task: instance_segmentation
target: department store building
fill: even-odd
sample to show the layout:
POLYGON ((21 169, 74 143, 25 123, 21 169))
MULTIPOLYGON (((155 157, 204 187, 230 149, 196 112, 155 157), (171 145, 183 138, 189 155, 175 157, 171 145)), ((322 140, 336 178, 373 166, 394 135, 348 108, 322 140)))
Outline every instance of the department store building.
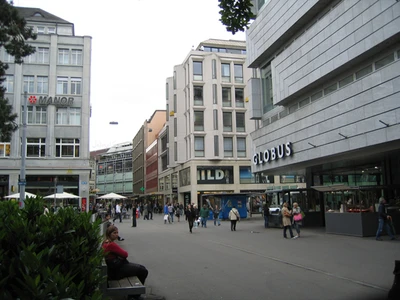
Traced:
POLYGON ((260 127, 251 134, 254 147, 251 170, 255 173, 264 172, 281 175, 289 170, 306 178, 307 187, 300 198, 302 209, 316 214, 320 225, 325 225, 328 232, 363 236, 375 234, 377 226, 376 210, 379 197, 384 196, 390 204, 388 210, 394 214, 399 213, 400 185, 400 3, 394 0, 390 1, 369 0, 355 1, 345 0, 327 1, 317 0, 301 1, 285 0, 253 1, 257 16, 247 32, 247 56, 249 67, 257 70, 260 75, 249 80, 252 106, 252 118, 259 120, 260 127))
MULTIPOLYGON (((13 107, 13 112, 18 115, 17 122, 21 128, 24 103, 27 100, 26 157, 26 191, 35 194, 44 196, 52 194, 59 189, 82 197, 81 201, 66 204, 88 206, 90 169, 89 160, 90 82, 91 58, 91 36, 76 36, 74 24, 60 18, 38 8, 16 7, 20 15, 26 19, 28 26, 32 26, 37 35, 37 39, 28 42, 37 49, 35 53, 24 59, 24 63, 20 65, 14 63, 14 58, 6 53, 4 48, 0 49, 1 61, 8 64, 9 68, 6 72, 4 85, 6 89, 6 96, 13 107), (27 99, 23 96, 27 92, 27 99)), ((19 191, 19 181, 21 165, 21 148, 22 128, 13 133, 10 143, 0 142, 0 197, 19 191)))

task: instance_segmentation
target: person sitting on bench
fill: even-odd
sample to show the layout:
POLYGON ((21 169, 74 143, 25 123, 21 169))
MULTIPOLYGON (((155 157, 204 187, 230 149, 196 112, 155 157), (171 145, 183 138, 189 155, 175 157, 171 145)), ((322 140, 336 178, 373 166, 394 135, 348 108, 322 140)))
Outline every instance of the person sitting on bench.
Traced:
POLYGON ((110 225, 106 231, 106 236, 104 241, 102 247, 105 253, 105 260, 107 265, 107 269, 108 275, 109 280, 119 280, 123 278, 128 277, 137 276, 144 286, 144 284, 146 279, 148 275, 148 271, 143 265, 132 263, 127 260, 128 252, 123 249, 114 241, 118 239, 118 229, 115 225, 110 225))

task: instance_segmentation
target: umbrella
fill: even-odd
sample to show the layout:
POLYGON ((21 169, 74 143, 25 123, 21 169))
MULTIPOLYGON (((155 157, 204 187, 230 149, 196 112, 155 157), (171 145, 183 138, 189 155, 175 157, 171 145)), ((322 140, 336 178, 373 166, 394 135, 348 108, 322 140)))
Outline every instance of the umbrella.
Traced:
POLYGON ((49 195, 43 198, 50 198, 55 199, 53 198, 60 199, 65 199, 78 198, 82 198, 78 196, 76 196, 76 195, 64 192, 62 193, 58 193, 50 195, 49 195))
MULTIPOLYGON (((20 197, 20 193, 16 193, 16 194, 9 195, 4 197, 5 198, 12 198, 19 199, 20 197)), ((31 197, 36 198, 36 195, 28 192, 25 192, 25 197, 31 197)))
POLYGON ((114 193, 108 193, 110 194, 106 194, 102 196, 98 197, 98 199, 126 199, 127 197, 114 193))

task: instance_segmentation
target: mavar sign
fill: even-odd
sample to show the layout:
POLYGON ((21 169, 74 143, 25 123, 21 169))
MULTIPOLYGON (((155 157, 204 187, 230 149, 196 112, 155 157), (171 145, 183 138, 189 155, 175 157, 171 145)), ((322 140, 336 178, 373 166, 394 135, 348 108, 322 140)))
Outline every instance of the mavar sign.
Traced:
POLYGON ((53 96, 40 96, 38 97, 34 95, 30 95, 32 96, 29 96, 28 100, 30 104, 36 104, 45 106, 45 105, 66 106, 72 106, 74 101, 74 97, 57 96, 51 97, 53 96))
POLYGON ((287 142, 286 144, 282 144, 277 146, 270 149, 268 149, 263 152, 255 153, 253 156, 253 164, 255 165, 259 165, 280 159, 281 159, 287 156, 291 156, 293 152, 292 150, 292 146, 291 142, 287 142))

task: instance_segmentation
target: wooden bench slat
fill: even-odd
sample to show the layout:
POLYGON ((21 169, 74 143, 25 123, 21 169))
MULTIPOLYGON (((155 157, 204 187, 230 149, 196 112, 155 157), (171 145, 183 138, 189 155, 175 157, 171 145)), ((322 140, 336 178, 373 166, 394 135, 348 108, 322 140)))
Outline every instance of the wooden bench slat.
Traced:
POLYGON ((131 277, 126 278, 132 287, 133 286, 143 286, 143 285, 139 279, 137 278, 139 277, 133 276, 131 277))

